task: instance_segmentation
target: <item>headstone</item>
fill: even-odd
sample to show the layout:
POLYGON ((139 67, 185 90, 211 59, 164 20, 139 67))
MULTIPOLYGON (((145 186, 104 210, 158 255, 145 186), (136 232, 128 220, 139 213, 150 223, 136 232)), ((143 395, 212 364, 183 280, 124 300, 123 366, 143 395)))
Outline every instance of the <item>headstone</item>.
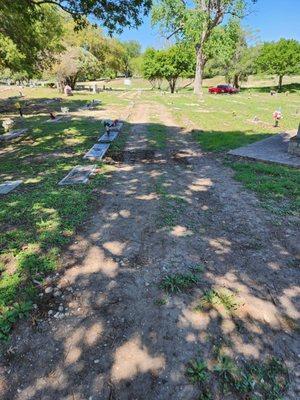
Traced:
POLYGON ((0 184, 0 195, 3 194, 7 194, 13 190, 22 183, 22 180, 18 180, 14 181, 5 181, 4 183, 0 184))
POLYGON ((85 184, 89 181, 89 176, 95 171, 96 167, 96 165, 87 165, 83 166, 77 165, 79 166, 76 166, 68 173, 66 177, 62 179, 59 183, 59 185, 66 185, 81 184, 85 184))
POLYGON ((98 142, 103 143, 110 143, 112 142, 118 137, 119 133, 117 130, 109 130, 103 135, 99 138, 98 142))
POLYGON ((97 93, 97 85, 95 82, 92 86, 92 89, 93 93, 97 93))
POLYGON ((96 144, 86 153, 84 157, 85 159, 98 160, 98 161, 102 160, 110 145, 107 143, 99 143, 101 144, 96 144))
POLYGON ((67 84, 64 88, 64 94, 67 96, 71 96, 73 95, 72 90, 72 88, 68 85, 67 84))
POLYGON ((118 136, 119 132, 117 131, 112 131, 110 130, 100 137, 98 141, 101 143, 110 143, 115 140, 118 136))
POLYGON ((290 140, 288 148, 288 152, 291 154, 298 156, 300 156, 300 122, 299 124, 297 134, 293 137, 290 140))
POLYGON ((18 137, 22 135, 28 131, 28 129, 24 128, 25 129, 20 129, 12 131, 11 131, 8 133, 1 135, 0 136, 0 141, 6 141, 11 140, 18 137))

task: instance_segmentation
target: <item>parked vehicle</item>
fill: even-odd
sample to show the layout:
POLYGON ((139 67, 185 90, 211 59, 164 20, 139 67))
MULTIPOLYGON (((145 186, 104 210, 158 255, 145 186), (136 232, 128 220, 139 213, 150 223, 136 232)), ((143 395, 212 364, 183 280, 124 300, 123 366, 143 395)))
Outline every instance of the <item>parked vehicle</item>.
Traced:
POLYGON ((239 89, 232 87, 234 86, 228 85, 218 85, 215 87, 211 87, 208 89, 210 94, 220 94, 225 93, 230 94, 234 94, 239 92, 239 89))

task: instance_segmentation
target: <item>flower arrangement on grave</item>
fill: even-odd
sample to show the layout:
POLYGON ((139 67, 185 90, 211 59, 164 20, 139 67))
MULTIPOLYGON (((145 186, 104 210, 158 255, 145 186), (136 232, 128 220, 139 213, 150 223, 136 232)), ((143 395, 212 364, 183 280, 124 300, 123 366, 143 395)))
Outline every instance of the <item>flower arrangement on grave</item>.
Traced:
POLYGON ((279 109, 280 110, 276 110, 273 114, 274 122, 275 120, 274 127, 278 127, 279 125, 279 121, 283 118, 281 110, 279 109))
POLYGON ((5 132, 9 132, 13 127, 15 123, 11 118, 8 118, 4 119, 2 123, 2 127, 3 127, 5 132))

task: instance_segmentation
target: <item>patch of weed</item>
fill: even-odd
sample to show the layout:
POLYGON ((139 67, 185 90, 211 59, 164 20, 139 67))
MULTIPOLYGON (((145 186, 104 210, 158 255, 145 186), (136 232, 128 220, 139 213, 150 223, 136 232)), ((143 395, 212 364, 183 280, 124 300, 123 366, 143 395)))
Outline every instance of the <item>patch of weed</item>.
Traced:
POLYGON ((190 361, 190 362, 187 368, 186 372, 189 379, 192 383, 203 383, 207 381, 209 376, 207 366, 205 362, 201 359, 197 359, 190 361))
POLYGON ((237 309, 239 304, 236 300, 235 296, 231 293, 227 291, 223 290, 216 290, 212 289, 208 291, 202 296, 199 305, 195 308, 201 310, 206 307, 210 307, 216 305, 222 305, 227 311, 231 312, 237 309))
POLYGON ((287 390, 289 383, 288 371, 282 361, 274 357, 267 360, 265 362, 249 361, 239 365, 231 358, 225 355, 219 355, 218 362, 214 370, 220 380, 220 384, 223 392, 225 393, 233 389, 237 393, 245 395, 252 399, 278 400, 282 399, 282 396, 287 390))
POLYGON ((160 288, 169 293, 175 293, 182 292, 192 287, 198 283, 199 277, 195 274, 189 273, 187 274, 179 274, 169 275, 163 278, 159 286, 160 288))

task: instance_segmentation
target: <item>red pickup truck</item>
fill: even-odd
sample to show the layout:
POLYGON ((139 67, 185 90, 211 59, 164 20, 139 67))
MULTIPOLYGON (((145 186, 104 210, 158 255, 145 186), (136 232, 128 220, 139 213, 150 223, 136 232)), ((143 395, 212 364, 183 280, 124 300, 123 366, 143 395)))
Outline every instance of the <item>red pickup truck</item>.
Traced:
POLYGON ((220 94, 225 93, 230 94, 234 94, 239 92, 239 89, 232 87, 234 86, 228 85, 218 85, 215 87, 211 87, 207 90, 209 90, 209 93, 216 94, 220 94))

